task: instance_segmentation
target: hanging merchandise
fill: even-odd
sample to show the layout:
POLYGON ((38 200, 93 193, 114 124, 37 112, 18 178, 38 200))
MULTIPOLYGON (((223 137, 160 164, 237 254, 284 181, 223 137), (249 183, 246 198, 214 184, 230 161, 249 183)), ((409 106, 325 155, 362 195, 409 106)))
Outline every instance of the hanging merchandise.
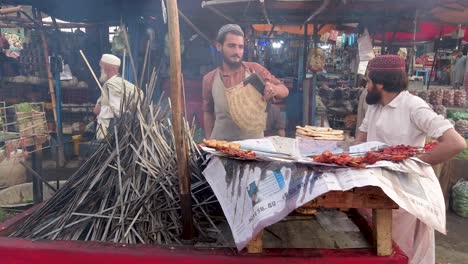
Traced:
POLYGON ((5 50, 5 55, 9 57, 16 58, 20 57, 20 53, 23 49, 24 39, 25 41, 24 29, 20 28, 4 28, 0 30, 2 34, 8 42, 9 44, 9 48, 5 50))
POLYGON ((336 48, 339 49, 343 48, 343 44, 342 39, 343 37, 342 36, 338 36, 336 40, 336 48))
POLYGON ((319 48, 316 48, 311 52, 309 54, 307 66, 308 70, 312 71, 313 72, 320 72, 324 70, 325 62, 325 57, 324 52, 323 50, 319 48))
POLYGON ((332 41, 337 41, 337 39, 339 32, 335 30, 332 30, 330 33, 330 35, 329 40, 332 41))
POLYGON ((328 31, 327 33, 323 34, 320 39, 320 42, 324 43, 328 42, 330 35, 330 34, 328 31))
POLYGON ((350 34, 348 38, 348 46, 353 46, 356 42, 356 34, 352 33, 354 34, 350 34))
POLYGON ((374 51, 372 47, 372 42, 369 34, 366 28, 363 35, 358 39, 359 57, 361 62, 362 61, 368 61, 372 60, 375 56, 374 51))

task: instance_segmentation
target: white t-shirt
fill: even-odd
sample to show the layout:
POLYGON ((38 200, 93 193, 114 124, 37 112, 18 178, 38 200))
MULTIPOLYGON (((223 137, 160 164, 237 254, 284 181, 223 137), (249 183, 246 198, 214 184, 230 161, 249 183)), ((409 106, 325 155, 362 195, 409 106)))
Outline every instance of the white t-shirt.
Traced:
MULTIPOLYGON (((447 130, 453 128, 452 124, 442 116, 436 114, 428 105, 425 101, 418 97, 411 94, 407 91, 403 91, 393 100, 385 106, 378 104, 369 106, 363 123, 359 129, 364 132, 367 132, 367 141, 379 141, 391 145, 402 144, 423 147, 427 136, 434 138, 439 138, 447 130)), ((393 221, 392 238, 400 247, 410 259, 410 264, 430 264, 435 263, 435 245, 434 230, 403 209, 393 210, 392 216, 393 221)))

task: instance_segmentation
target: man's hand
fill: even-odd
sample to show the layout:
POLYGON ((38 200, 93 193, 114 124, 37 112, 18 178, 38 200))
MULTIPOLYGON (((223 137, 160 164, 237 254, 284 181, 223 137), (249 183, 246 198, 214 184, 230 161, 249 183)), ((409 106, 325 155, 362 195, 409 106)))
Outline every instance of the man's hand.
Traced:
POLYGON ((100 104, 96 104, 96 105, 93 111, 96 116, 98 116, 100 113, 101 109, 101 105, 100 104))
POLYGON ((266 81, 265 84, 264 95, 263 97, 266 102, 267 102, 273 99, 276 95, 276 91, 274 86, 268 81, 266 81))

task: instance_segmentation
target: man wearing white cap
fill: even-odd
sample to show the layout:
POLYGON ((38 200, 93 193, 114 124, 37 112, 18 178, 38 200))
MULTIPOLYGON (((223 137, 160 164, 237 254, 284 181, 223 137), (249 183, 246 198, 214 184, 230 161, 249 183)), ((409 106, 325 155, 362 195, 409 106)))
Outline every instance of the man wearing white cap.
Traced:
POLYGON ((97 123, 98 123, 96 135, 96 139, 102 139, 107 135, 108 129, 112 119, 120 117, 121 113, 121 106, 124 98, 133 98, 133 103, 143 99, 143 95, 140 89, 137 88, 132 84, 119 76, 119 69, 122 61, 116 56, 109 54, 104 54, 101 59, 100 63, 101 75, 99 80, 102 84, 103 91, 101 91, 101 96, 98 100, 94 112, 97 116, 97 123))

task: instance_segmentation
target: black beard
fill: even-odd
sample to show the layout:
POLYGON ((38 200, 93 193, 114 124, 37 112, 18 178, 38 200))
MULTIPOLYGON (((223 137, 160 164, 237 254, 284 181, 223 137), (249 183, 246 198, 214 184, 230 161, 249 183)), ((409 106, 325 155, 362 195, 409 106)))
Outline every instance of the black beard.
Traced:
POLYGON ((226 57, 224 53, 222 55, 223 62, 225 63, 232 68, 239 68, 241 66, 242 62, 242 60, 241 60, 238 62, 231 61, 229 57, 226 57))
POLYGON ((366 103, 369 105, 374 105, 380 102, 382 97, 382 94, 373 86, 369 92, 368 90, 368 93, 366 97, 366 103))

